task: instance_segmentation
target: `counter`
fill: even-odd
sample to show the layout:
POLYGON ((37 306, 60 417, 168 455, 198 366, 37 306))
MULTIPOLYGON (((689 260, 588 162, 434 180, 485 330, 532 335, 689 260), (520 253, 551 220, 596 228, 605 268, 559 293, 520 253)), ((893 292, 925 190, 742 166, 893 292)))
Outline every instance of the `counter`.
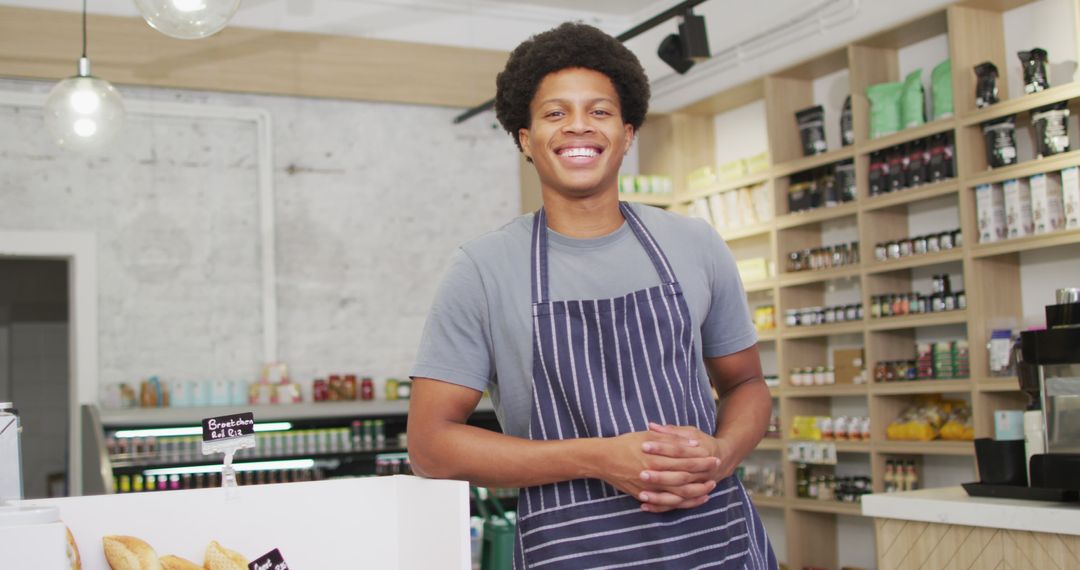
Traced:
POLYGON ((862 498, 862 514, 874 518, 879 570, 917 568, 995 568, 1000 567, 1051 568, 1080 568, 1080 503, 1062 503, 971 497, 960 487, 867 495, 862 498))
MULTIPOLYGON (((101 541, 104 535, 133 535, 147 542, 159 556, 174 554, 200 564, 209 541, 215 540, 251 561, 277 547, 291 568, 469 569, 470 562, 468 485, 464 482, 430 480, 407 476, 394 476, 237 487, 231 493, 222 488, 133 493, 25 501, 20 504, 57 507, 61 520, 69 527, 81 553, 83 570, 108 570, 101 541)), ((0 546, 17 538, 14 527, 0 528, 0 546)), ((40 563, 35 569, 54 568, 40 563)))

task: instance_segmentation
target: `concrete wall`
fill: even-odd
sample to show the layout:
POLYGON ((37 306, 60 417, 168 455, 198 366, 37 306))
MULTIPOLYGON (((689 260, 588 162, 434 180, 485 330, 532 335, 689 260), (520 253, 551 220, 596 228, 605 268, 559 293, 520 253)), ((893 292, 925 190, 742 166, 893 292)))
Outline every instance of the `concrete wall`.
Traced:
MULTIPOLYGON (((279 354, 303 382, 331 371, 350 371, 377 376, 404 375, 410 366, 430 301, 449 254, 459 243, 503 224, 518 212, 517 152, 508 136, 493 127, 490 114, 457 127, 450 123, 456 110, 397 105, 119 87, 128 99, 265 108, 272 115, 279 354)), ((133 382, 155 373, 167 379, 254 378, 262 362, 256 135, 252 123, 217 119, 179 119, 130 115, 121 136, 105 155, 84 158, 54 148, 43 128, 40 109, 0 106, 0 196, 0 230, 88 231, 96 233, 99 245, 100 383, 133 382)), ((0 90, 45 93, 51 84, 0 79, 0 90)))

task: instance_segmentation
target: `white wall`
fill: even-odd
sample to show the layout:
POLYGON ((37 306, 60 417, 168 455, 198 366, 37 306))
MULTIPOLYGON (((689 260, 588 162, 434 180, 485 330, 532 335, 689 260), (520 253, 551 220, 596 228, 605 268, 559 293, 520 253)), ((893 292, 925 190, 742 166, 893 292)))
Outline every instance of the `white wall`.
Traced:
POLYGON ((768 143, 764 100, 760 100, 726 112, 718 114, 714 117, 714 129, 716 166, 732 161, 753 156, 768 150, 768 143))
POLYGON ((1050 85, 1054 86, 1075 81, 1077 77, 1077 66, 1078 50, 1075 25, 1074 2, 1067 0, 1041 0, 1007 12, 1004 17, 1005 55, 1007 63, 1008 85, 998 84, 1002 97, 1007 93, 1010 99, 1024 95, 1022 69, 1017 52, 1039 47, 1047 50, 1050 67, 1050 85))
MULTIPOLYGON (((273 118, 279 355, 301 382, 337 370, 379 376, 402 375, 408 372, 430 300, 449 254, 460 243, 506 222, 518 212, 517 152, 508 136, 493 128, 490 115, 455 127, 451 122, 456 110, 414 106, 121 87, 126 98, 267 108, 273 118)), ((0 209, 0 229, 96 232, 99 245, 100 331, 100 383, 133 382, 152 374, 181 379, 254 378, 262 362, 255 134, 251 123, 213 119, 168 119, 131 116, 114 148, 101 157, 85 158, 59 151, 46 139, 39 110, 0 106, 0 159, 0 188, 7 207, 0 209)), ((0 89, 42 93, 52 86, 46 83, 5 80, 0 89)))

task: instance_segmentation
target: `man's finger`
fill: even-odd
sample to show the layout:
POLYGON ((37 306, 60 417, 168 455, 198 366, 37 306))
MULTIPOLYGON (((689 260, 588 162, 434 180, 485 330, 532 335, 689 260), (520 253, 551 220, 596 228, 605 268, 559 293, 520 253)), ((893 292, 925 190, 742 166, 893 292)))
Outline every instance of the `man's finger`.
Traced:
POLYGON ((673 458, 708 457, 708 451, 700 445, 689 445, 683 442, 648 441, 642 444, 642 451, 649 454, 673 458))

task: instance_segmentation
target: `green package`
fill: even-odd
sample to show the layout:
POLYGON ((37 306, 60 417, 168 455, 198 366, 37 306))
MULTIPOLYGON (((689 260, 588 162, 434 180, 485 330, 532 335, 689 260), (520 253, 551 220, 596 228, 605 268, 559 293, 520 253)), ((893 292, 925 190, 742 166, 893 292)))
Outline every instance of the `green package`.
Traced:
POLYGON ((953 116, 954 112, 953 101, 951 59, 947 59, 933 68, 931 75, 931 89, 933 116, 934 120, 953 116))
POLYGON ((903 83, 903 91, 901 97, 901 123, 903 128, 911 128, 925 123, 925 98, 922 80, 922 70, 918 69, 908 74, 903 83))
POLYGON ((870 102, 870 138, 877 138, 897 132, 901 129, 900 99, 904 86, 903 82, 875 84, 867 88, 867 96, 870 102))

